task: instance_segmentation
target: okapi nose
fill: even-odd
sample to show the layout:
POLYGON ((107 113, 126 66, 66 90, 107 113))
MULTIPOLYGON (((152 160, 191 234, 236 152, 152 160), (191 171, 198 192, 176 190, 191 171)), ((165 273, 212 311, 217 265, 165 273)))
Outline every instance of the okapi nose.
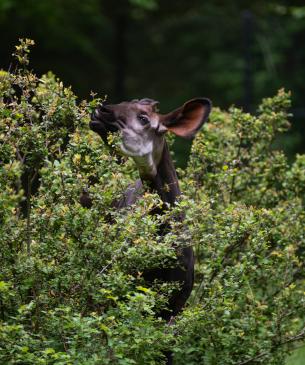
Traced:
POLYGON ((113 114, 113 112, 109 107, 104 105, 100 105, 98 109, 99 112, 106 114, 113 114))
POLYGON ((115 117, 114 113, 111 109, 110 107, 104 105, 100 105, 92 112, 91 117, 91 121, 97 121, 102 120, 106 122, 111 123, 115 121, 115 117))
POLYGON ((93 113, 93 119, 102 120, 108 123, 112 123, 115 122, 115 116, 114 112, 111 108, 110 106, 102 105, 102 104, 98 106, 98 107, 93 113))

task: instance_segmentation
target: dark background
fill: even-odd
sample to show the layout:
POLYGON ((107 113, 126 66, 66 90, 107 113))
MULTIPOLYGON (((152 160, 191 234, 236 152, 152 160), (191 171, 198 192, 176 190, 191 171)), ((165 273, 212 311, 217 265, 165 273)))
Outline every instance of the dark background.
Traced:
MULTIPOLYGON (((91 90, 101 96, 108 95, 108 100, 114 102, 136 98, 149 97, 160 101, 160 111, 166 112, 177 107, 187 100, 196 96, 205 96, 211 98, 214 105, 226 108, 233 104, 251 112, 255 113, 261 98, 274 95, 279 88, 284 87, 292 92, 292 128, 288 134, 278 139, 277 144, 283 147, 291 161, 295 154, 305 152, 305 4, 301 1, 254 1, 144 0, 82 0, 0 0, 0 69, 8 70, 18 38, 32 38, 37 43, 31 54, 31 66, 38 75, 52 70, 66 85, 70 85, 79 98, 88 98, 91 90)), ((181 165, 185 160, 187 146, 178 141, 177 146, 181 165)))

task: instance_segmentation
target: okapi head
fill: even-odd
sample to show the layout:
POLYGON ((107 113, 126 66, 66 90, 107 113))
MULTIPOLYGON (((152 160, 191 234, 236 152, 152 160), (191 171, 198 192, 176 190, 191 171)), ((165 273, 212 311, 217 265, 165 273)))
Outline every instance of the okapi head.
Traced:
POLYGON ((122 154, 132 157, 135 161, 139 170, 141 177, 145 179, 150 179, 156 176, 159 164, 161 159, 165 144, 164 133, 169 131, 179 136, 187 138, 193 137, 207 119, 211 109, 211 103, 209 99, 203 98, 197 98, 186 102, 183 106, 167 114, 159 114, 156 107, 158 102, 148 99, 135 100, 112 105, 101 105, 93 112, 90 124, 90 128, 99 134, 107 144, 107 133, 120 131, 122 140, 120 147, 122 154))

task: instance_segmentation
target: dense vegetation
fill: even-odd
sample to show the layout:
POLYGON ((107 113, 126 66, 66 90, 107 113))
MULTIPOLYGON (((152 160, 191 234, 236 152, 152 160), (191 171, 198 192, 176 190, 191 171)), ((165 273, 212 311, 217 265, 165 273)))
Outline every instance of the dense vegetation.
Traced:
POLYGON ((263 100, 256 117, 233 107, 228 113, 215 108, 209 121, 194 140, 187 170, 179 171, 183 197, 165 216, 151 216, 150 210, 160 203, 158 196, 147 193, 132 207, 117 212, 110 205, 138 175, 131 160, 118 164, 117 159, 88 128, 89 113, 100 99, 77 103, 74 93, 51 73, 40 78, 27 70, 29 47, 33 42, 26 40, 16 47, 15 56, 19 63, 18 69, 0 73, 0 261, 0 364, 121 364, 162 364, 164 349, 174 349, 176 364, 277 364, 283 364, 287 351, 304 339, 305 292, 304 281, 305 238, 304 234, 305 156, 298 156, 290 166, 284 154, 273 149, 274 136, 288 129, 289 94, 281 89, 275 97, 263 100), (154 316, 166 303, 166 299, 173 286, 158 282, 149 287, 140 275, 146 267, 171 266, 176 259, 173 245, 192 243, 196 251, 196 285, 187 307, 170 327, 154 316), (184 224, 172 222, 172 231, 160 238, 158 227, 182 209, 187 214, 184 224), (90 193, 93 203, 90 210, 81 206, 79 196, 90 193))

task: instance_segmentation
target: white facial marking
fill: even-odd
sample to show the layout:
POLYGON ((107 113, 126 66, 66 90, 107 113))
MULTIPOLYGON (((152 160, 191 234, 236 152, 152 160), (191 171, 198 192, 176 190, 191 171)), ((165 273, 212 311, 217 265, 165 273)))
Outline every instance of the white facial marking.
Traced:
POLYGON ((159 120, 156 114, 153 116, 147 117, 149 123, 142 125, 137 116, 127 122, 125 127, 121 130, 122 134, 122 143, 120 147, 123 154, 132 157, 137 165, 141 176, 146 177, 154 177, 157 173, 157 167, 161 158, 164 145, 164 137, 156 132, 159 125, 159 120))

